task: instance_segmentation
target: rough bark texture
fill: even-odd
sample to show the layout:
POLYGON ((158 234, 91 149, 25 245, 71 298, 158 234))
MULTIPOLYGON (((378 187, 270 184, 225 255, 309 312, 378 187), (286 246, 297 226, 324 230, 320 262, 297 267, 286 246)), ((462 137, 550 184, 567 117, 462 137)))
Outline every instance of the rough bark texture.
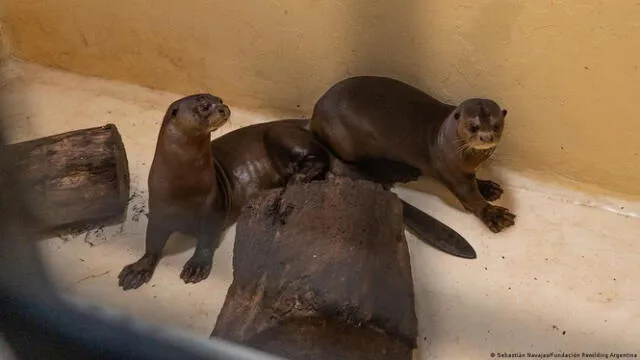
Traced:
POLYGON ((1 187, 26 188, 30 207, 35 216, 37 224, 33 224, 42 235, 79 230, 122 222, 126 217, 130 188, 130 178, 127 157, 121 137, 115 125, 109 124, 104 126, 73 131, 6 146, 6 158, 10 163, 7 171, 0 176, 1 187))
POLYGON ((238 342, 292 359, 410 359, 416 345, 417 323, 414 306, 414 296, 409 254, 404 232, 401 203, 396 195, 371 182, 344 178, 290 186, 283 194, 281 190, 270 191, 250 202, 244 210, 237 224, 233 263, 234 279, 211 336, 238 342))

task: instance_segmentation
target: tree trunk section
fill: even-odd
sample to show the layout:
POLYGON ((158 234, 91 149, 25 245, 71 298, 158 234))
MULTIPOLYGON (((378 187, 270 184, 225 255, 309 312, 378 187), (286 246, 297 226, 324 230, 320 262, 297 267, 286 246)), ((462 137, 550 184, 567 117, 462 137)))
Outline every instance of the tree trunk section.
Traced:
POLYGON ((237 342, 291 359, 326 359, 399 360, 412 358, 412 351, 416 346, 417 322, 415 313, 413 283, 408 249, 405 237, 401 203, 396 195, 371 182, 338 177, 329 180, 289 186, 286 191, 274 190, 254 199, 245 208, 237 223, 233 262, 234 278, 211 336, 237 342))
POLYGON ((115 125, 109 124, 104 126, 78 130, 5 146, 5 158, 9 163, 4 173, 0 176, 0 186, 17 189, 21 188, 26 191, 28 204, 35 218, 35 224, 30 224, 43 236, 64 232, 89 230, 94 227, 116 224, 125 221, 130 190, 130 178, 127 158, 123 142, 115 125))

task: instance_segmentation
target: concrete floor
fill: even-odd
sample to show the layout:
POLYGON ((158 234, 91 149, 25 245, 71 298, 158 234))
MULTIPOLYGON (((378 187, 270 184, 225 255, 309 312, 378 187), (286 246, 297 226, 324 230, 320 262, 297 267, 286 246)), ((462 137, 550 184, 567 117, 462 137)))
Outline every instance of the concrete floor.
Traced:
MULTIPOLYGON (((492 234, 473 217, 438 198, 414 189, 432 185, 421 183, 397 191, 402 197, 455 228, 472 243, 478 253, 476 261, 463 260, 443 254, 407 235, 412 259, 419 325, 419 348, 416 359, 485 359, 493 352, 635 353, 640 355, 640 220, 640 203, 592 195, 541 183, 504 169, 491 169, 495 179, 505 185, 507 195, 498 203, 509 206, 518 216, 516 226, 500 234, 492 234)), ((75 294, 158 324, 169 324, 205 337, 210 333, 232 278, 231 257, 235 230, 228 231, 216 257, 211 276, 201 284, 186 286, 179 278, 179 272, 193 250, 172 254, 163 259, 151 283, 135 291, 123 292, 117 285, 117 275, 123 266, 136 260, 142 254, 146 217, 137 215, 146 205, 146 180, 162 115, 169 103, 180 96, 125 84, 83 77, 26 64, 14 63, 4 69, 10 80, 5 84, 10 103, 19 105, 9 109, 14 140, 18 141, 106 123, 116 123, 123 137, 130 163, 133 200, 130 206, 130 217, 125 224, 73 237, 51 239, 42 243, 41 248, 53 278, 61 291, 75 294)), ((250 123, 275 118, 267 115, 256 115, 232 107, 232 120, 216 136, 250 123)))

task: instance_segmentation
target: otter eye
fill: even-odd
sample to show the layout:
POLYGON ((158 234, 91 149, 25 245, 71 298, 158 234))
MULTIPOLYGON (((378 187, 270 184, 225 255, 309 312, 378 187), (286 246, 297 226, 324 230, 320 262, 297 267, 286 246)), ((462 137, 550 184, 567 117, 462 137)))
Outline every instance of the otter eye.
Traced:
POLYGON ((479 131, 480 127, 477 125, 471 125, 469 128, 470 132, 474 133, 479 131))
POLYGON ((177 115, 178 109, 177 107, 175 108, 171 111, 171 116, 174 117, 177 115))

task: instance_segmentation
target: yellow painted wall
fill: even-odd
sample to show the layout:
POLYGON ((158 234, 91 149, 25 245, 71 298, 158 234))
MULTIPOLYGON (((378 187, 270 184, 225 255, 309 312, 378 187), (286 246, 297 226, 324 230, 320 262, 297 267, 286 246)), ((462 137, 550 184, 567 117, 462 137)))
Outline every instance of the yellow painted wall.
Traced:
POLYGON ((315 100, 331 84, 349 75, 374 74, 391 76, 416 85, 443 100, 456 102, 471 96, 492 97, 510 110, 506 137, 497 158, 508 166, 534 169, 633 195, 640 195, 640 2, 633 0, 347 0, 193 0, 189 1, 145 0, 110 1, 84 0, 4 0, 6 15, 4 19, 12 41, 12 50, 17 57, 85 74, 123 80, 155 88, 185 93, 209 89, 235 106, 272 109, 309 114, 315 100))

